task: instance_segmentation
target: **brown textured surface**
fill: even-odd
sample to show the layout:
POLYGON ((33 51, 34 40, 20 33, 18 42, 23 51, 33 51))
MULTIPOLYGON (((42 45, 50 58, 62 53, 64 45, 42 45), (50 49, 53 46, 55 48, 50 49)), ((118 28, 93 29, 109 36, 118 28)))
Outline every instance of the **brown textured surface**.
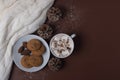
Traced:
POLYGON ((63 69, 58 72, 53 72, 49 71, 47 67, 40 71, 35 73, 27 73, 20 70, 14 65, 13 64, 13 69, 11 73, 11 76, 9 80, 120 80, 120 62, 119 64, 120 58, 120 36, 119 38, 120 32, 120 6, 120 2, 112 0, 113 1, 107 0, 103 0, 98 2, 98 0, 90 1, 92 0, 56 0, 55 6, 61 7, 65 14, 65 17, 54 25, 56 25, 56 32, 54 33, 58 33, 62 32, 70 34, 75 33, 77 34, 77 36, 74 40, 76 45, 73 54, 69 57, 65 59, 66 63, 63 69))

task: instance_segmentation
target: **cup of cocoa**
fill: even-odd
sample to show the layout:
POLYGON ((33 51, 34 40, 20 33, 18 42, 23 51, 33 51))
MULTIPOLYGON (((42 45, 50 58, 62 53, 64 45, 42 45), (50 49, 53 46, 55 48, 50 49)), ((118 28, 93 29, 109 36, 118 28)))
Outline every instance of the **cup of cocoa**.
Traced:
POLYGON ((74 43, 73 39, 76 35, 77 34, 73 34, 70 36, 64 33, 58 33, 60 34, 56 34, 55 37, 54 35, 50 41, 50 48, 51 52, 55 57, 60 58, 65 58, 71 55, 74 49, 74 43))

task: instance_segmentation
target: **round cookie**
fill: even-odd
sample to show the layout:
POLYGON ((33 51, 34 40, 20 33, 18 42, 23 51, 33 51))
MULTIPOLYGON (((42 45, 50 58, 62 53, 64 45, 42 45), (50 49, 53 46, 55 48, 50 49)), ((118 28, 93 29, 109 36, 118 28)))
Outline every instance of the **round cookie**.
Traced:
POLYGON ((32 51, 32 55, 35 56, 42 56, 40 55, 44 54, 45 50, 46 50, 44 45, 42 45, 42 47, 38 50, 36 50, 32 51))
POLYGON ((40 66, 43 62, 43 60, 42 56, 37 57, 39 56, 30 56, 29 61, 29 62, 32 66, 36 67, 40 66))
POLYGON ((27 68, 31 68, 32 66, 29 62, 29 60, 30 56, 23 56, 21 60, 21 63, 23 67, 27 68))
POLYGON ((28 49, 32 51, 32 50, 36 50, 41 49, 39 48, 43 45, 42 44, 38 39, 30 39, 32 40, 28 41, 27 46, 28 49))

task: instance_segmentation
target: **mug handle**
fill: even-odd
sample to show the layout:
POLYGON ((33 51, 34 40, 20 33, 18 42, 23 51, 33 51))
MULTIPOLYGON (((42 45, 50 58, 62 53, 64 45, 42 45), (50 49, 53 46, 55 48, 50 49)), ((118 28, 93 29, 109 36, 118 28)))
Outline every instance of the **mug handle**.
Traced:
POLYGON ((76 37, 76 34, 73 34, 69 37, 74 38, 76 37))

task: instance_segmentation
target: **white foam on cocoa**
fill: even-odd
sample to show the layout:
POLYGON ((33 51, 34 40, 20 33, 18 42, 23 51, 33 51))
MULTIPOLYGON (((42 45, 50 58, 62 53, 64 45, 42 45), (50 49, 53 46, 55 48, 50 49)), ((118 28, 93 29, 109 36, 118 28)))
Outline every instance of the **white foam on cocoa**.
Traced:
POLYGON ((51 42, 51 47, 52 51, 56 56, 61 57, 65 57, 69 55, 69 53, 70 55, 73 49, 73 42, 71 38, 72 37, 70 37, 66 35, 58 35, 54 37, 51 42))

